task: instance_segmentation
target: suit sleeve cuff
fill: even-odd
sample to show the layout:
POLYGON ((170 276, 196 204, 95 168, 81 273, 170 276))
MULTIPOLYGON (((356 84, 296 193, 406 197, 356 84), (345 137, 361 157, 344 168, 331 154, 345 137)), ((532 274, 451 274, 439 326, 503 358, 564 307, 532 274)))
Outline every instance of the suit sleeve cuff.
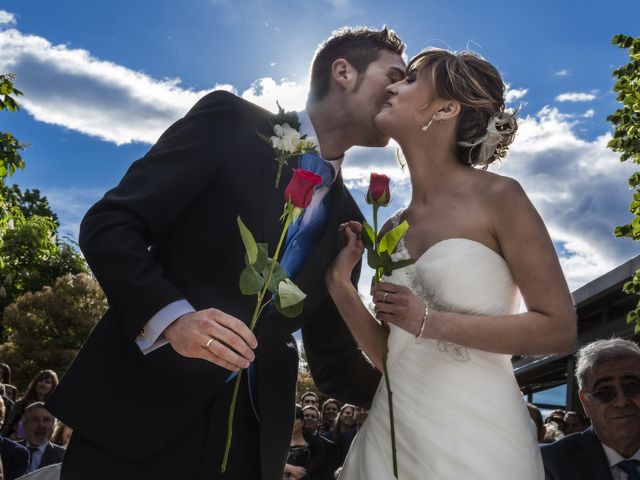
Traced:
POLYGON ((195 310, 189 302, 183 299, 175 301, 167 305, 157 312, 145 325, 136 339, 136 343, 141 351, 145 355, 162 346, 168 343, 163 333, 166 328, 176 320, 185 314, 195 312, 195 310))

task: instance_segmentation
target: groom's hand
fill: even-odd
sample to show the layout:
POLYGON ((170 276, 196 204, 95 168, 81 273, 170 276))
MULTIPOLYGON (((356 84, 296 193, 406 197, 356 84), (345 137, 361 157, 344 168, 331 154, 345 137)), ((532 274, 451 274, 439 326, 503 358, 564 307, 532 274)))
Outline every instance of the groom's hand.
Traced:
POLYGON ((248 367, 255 357, 253 350, 257 347, 257 340, 249 328, 240 320, 217 309, 210 308, 205 310, 189 313, 182 316, 165 329, 164 335, 176 352, 186 357, 204 359, 229 370, 236 371, 248 367))

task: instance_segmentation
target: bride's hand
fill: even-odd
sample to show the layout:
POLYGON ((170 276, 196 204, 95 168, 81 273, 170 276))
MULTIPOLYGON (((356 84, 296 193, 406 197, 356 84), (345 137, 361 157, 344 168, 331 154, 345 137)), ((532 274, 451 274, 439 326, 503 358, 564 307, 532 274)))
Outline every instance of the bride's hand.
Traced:
POLYGON ((351 273, 360 260, 364 251, 364 246, 360 237, 362 229, 362 225, 359 222, 351 221, 346 223, 341 224, 338 230, 339 237, 343 240, 344 246, 327 270, 326 281, 328 287, 344 282, 350 283, 351 273))
MULTIPOLYGON (((413 293, 409 288, 391 283, 387 282, 381 282, 372 289, 373 301, 375 305, 376 319, 393 324, 414 335, 419 335, 425 310, 425 305, 422 300, 413 293)), ((427 336, 425 331, 423 336, 427 336)))

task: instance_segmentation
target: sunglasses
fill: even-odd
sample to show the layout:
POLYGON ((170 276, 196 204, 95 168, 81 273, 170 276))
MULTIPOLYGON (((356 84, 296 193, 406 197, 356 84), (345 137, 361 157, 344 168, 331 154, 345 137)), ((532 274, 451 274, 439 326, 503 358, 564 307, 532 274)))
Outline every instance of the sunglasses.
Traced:
MULTIPOLYGON (((617 389, 614 387, 606 387, 593 392, 587 392, 588 395, 605 404, 613 402, 617 397, 617 389)), ((625 384, 621 385, 623 396, 627 399, 632 399, 640 395, 640 383, 634 383, 630 384, 625 384)))

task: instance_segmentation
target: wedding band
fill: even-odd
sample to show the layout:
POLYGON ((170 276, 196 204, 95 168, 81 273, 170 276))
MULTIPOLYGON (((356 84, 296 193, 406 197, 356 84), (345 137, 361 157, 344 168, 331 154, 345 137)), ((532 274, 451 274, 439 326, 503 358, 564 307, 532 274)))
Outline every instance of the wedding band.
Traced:
POLYGON ((205 347, 207 350, 212 342, 213 342, 214 338, 212 337, 210 337, 208 341, 206 343, 204 347, 205 347))
POLYGON ((385 292, 382 299, 382 303, 387 303, 386 299, 389 294, 389 292, 385 292))

